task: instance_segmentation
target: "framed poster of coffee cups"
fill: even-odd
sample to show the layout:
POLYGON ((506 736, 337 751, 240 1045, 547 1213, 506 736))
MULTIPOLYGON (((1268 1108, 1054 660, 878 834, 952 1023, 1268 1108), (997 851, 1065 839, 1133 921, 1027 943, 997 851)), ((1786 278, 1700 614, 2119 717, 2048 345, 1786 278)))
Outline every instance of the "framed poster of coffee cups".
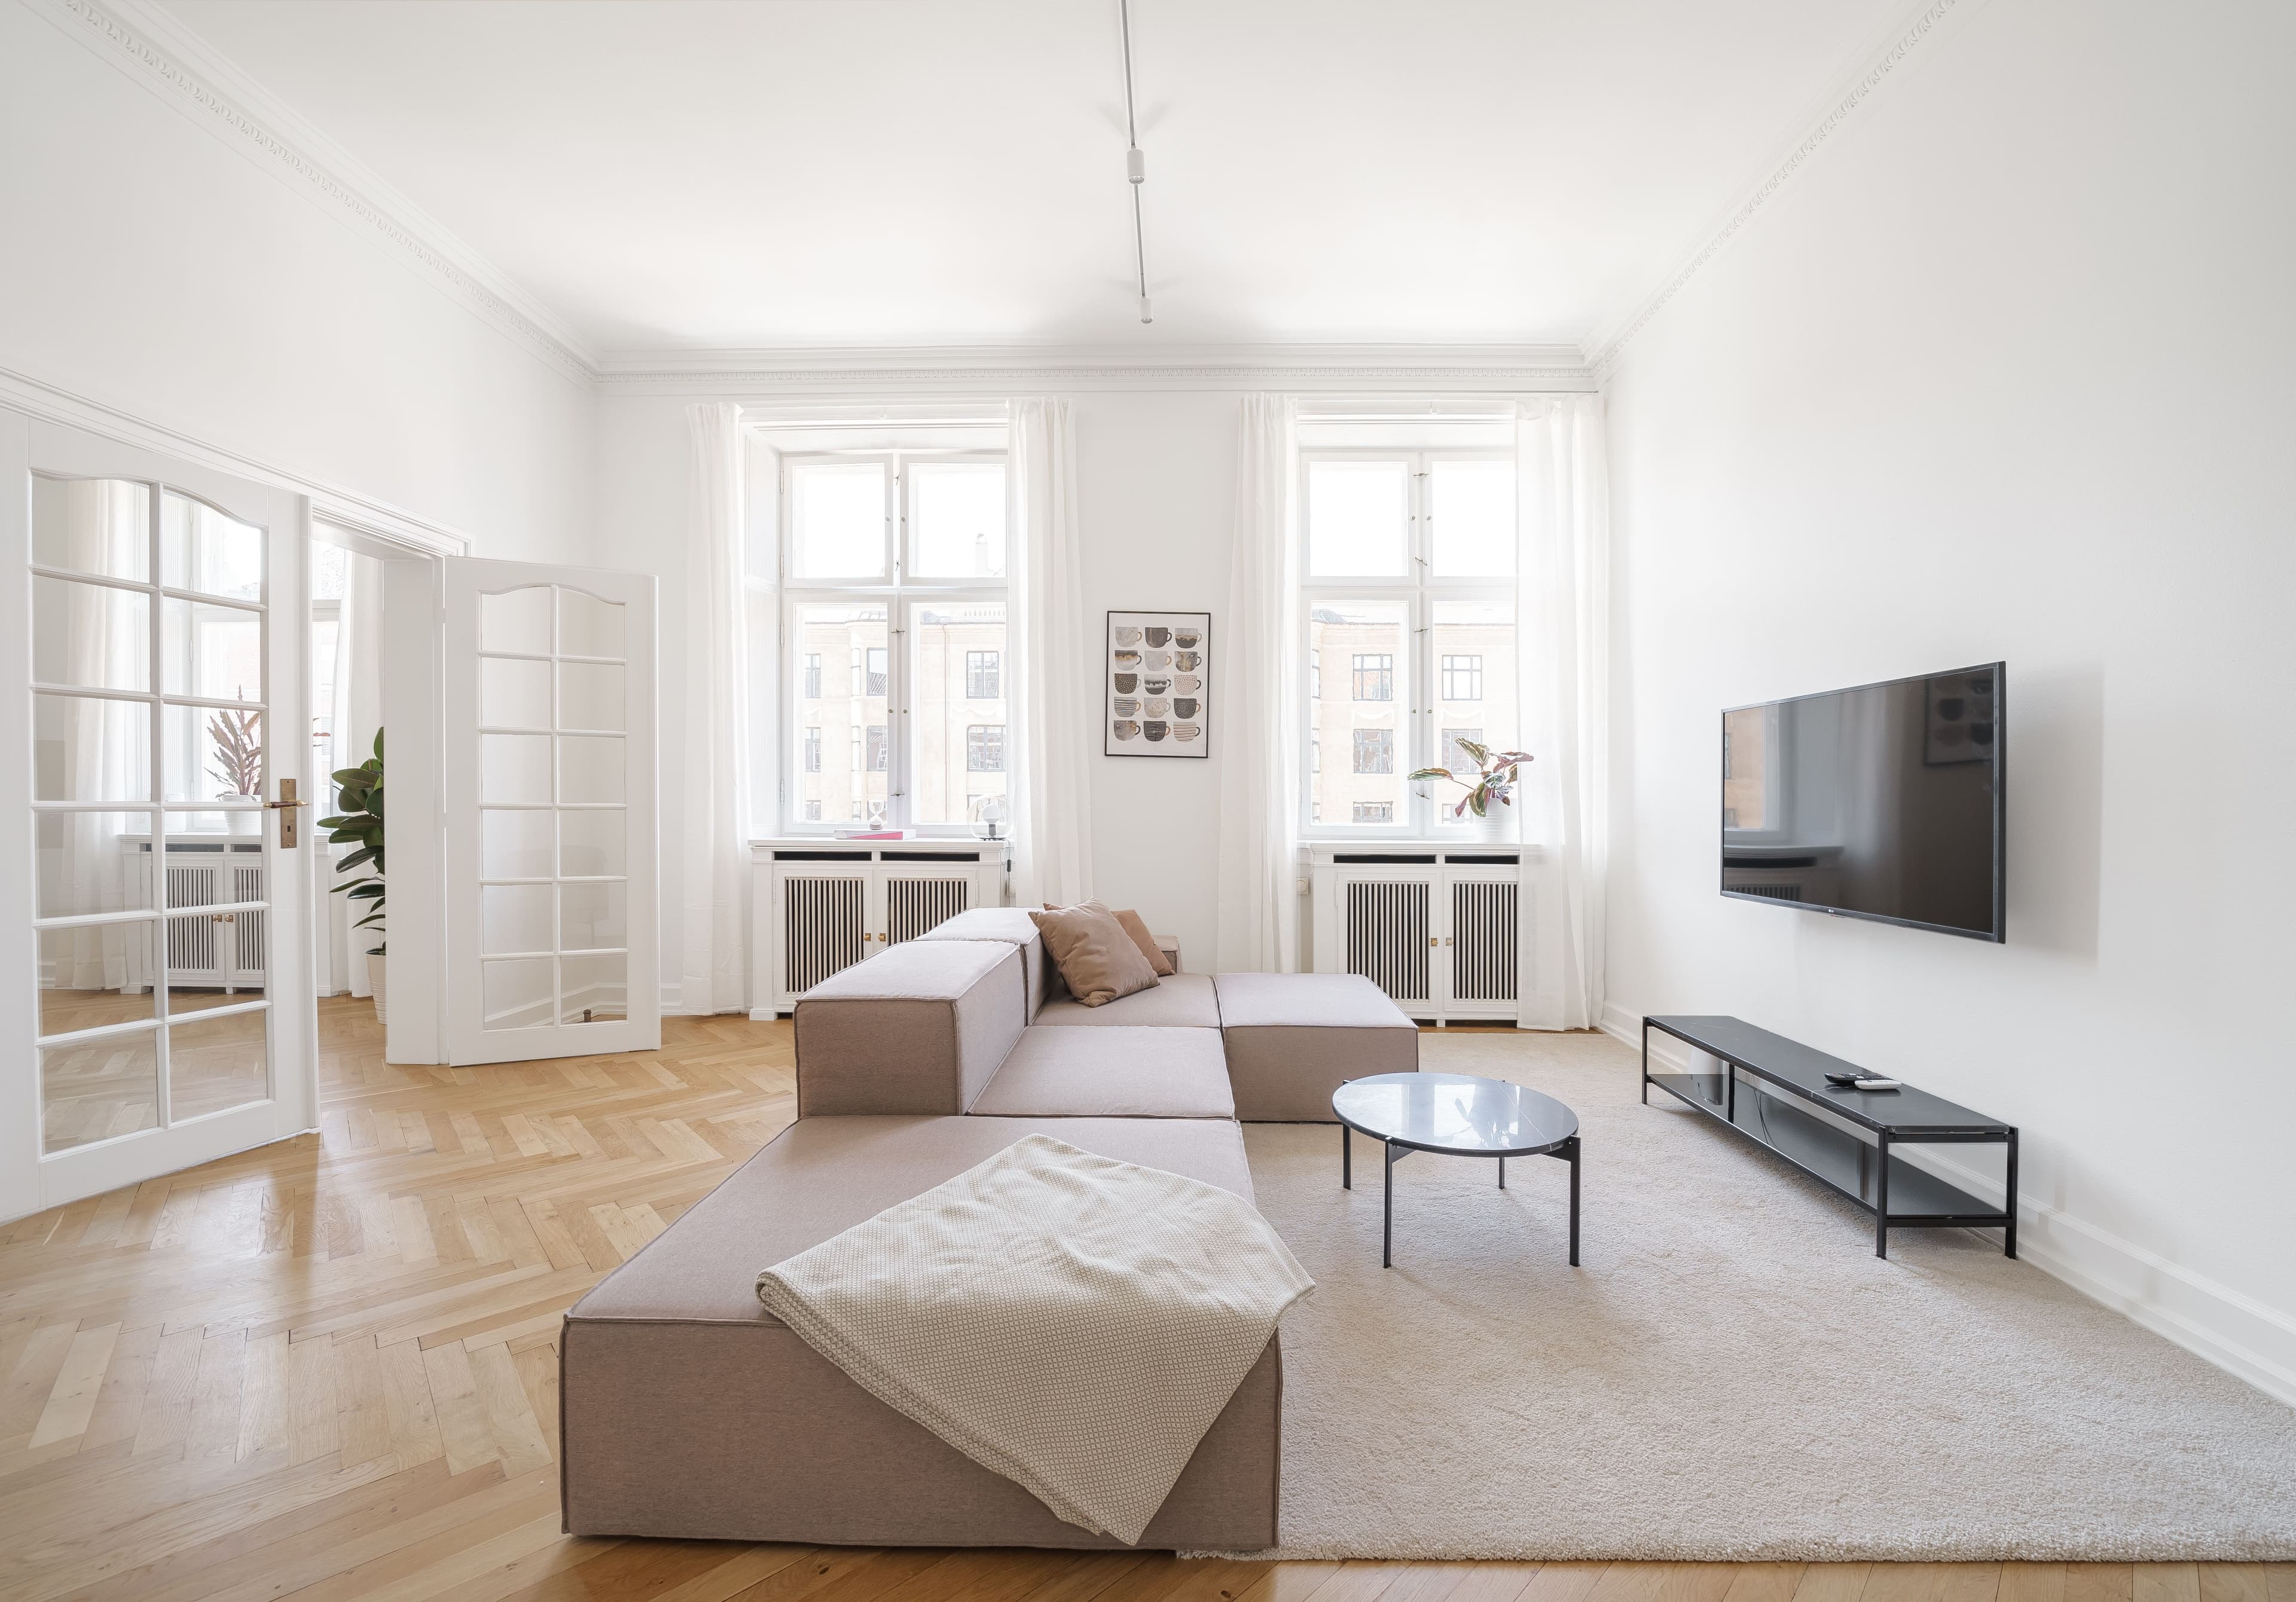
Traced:
POLYGON ((1104 683, 1104 750, 1109 756, 1197 759, 1208 756, 1211 697, 1210 613, 1109 612, 1103 664, 1104 683))

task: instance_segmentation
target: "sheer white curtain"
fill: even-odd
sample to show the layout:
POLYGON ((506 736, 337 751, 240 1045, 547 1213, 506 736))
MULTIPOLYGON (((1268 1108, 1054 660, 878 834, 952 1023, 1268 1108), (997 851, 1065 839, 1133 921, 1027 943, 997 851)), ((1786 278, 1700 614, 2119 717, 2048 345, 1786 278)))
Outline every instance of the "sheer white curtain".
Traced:
POLYGON ((1013 891, 1018 905, 1068 904, 1091 897, 1090 756, 1097 748, 1100 678, 1084 608, 1080 531, 1077 506, 1073 410, 1065 399, 1016 400, 1012 412, 1008 493, 1013 502, 1015 552, 1012 575, 1012 642, 1020 682, 1011 769, 1021 779, 1013 805, 1013 891))
POLYGON ((1518 415, 1519 525, 1518 629, 1523 746, 1536 759, 1524 770, 1523 840, 1522 871, 1524 1022, 1534 1028, 1578 1029, 1597 1026, 1604 1000, 1603 949, 1608 854, 1609 527, 1603 412, 1599 395, 1542 396, 1521 404, 1518 415))
MULTIPOLYGON (((56 698, 64 716, 68 797, 89 800, 120 800, 150 796, 150 746, 136 708, 118 701, 56 698)), ((91 585, 73 585, 65 636, 70 658, 65 682, 78 685, 143 685, 148 682, 150 642, 146 615, 119 592, 91 585)), ((62 485, 70 566, 87 573, 142 573, 149 535, 140 486, 107 480, 87 480, 62 485)), ((148 814, 73 812, 59 820, 64 830, 56 904, 79 911, 117 911, 126 904, 121 832, 148 828, 148 814)), ((118 927, 85 926, 64 932, 53 981, 61 989, 119 989, 127 983, 126 933, 118 927)))
POLYGON ((748 855, 750 734, 746 697, 750 675, 746 576, 745 457, 738 405, 719 401, 689 407, 693 474, 685 555, 684 706, 685 751, 680 784, 683 870, 681 1010, 699 1014, 748 1010, 749 967, 746 950, 750 879, 748 855))
MULTIPOLYGON (((371 756, 381 723, 381 650, 382 611, 382 575, 380 561, 355 552, 345 551, 343 591, 340 604, 330 753, 330 772, 358 766, 371 756)), ((373 994, 367 953, 376 943, 374 928, 350 929, 357 916, 365 916, 365 905, 331 893, 328 903, 329 925, 344 930, 344 971, 349 993, 356 997, 373 994)), ((348 845, 326 847, 329 885, 335 883, 332 863, 357 848, 348 845)))
POLYGON ((1217 964, 1224 971, 1294 971, 1299 967, 1297 825, 1300 805, 1298 715, 1300 560, 1295 516, 1296 404, 1289 396, 1245 396, 1239 421, 1236 498, 1227 616, 1214 620, 1211 662, 1221 769, 1217 964))

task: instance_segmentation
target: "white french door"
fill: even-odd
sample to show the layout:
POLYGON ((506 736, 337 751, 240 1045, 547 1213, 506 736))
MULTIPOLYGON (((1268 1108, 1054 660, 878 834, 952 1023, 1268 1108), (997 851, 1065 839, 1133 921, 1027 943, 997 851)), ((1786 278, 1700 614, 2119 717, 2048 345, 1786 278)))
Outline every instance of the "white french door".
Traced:
POLYGON ((447 838, 445 1007, 447 1061, 464 1065, 652 1049, 660 1044, 654 581, 645 575, 472 559, 448 559, 440 566, 440 773, 447 838))
POLYGON ((0 637, 18 640, 0 697, 0 809, 9 833, 0 861, 0 979, 19 1000, 0 1025, 12 1035, 0 1060, 0 1219, 17 1216, 306 1131, 316 1125, 316 1018, 310 964, 310 812, 288 805, 312 796, 306 659, 308 506, 300 497, 72 429, 0 410, 0 637))

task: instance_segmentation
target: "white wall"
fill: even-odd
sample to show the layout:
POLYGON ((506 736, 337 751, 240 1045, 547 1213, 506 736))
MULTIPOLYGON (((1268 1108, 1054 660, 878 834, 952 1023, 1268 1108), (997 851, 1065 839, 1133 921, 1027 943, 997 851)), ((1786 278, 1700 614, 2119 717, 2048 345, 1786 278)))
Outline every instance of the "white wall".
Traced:
POLYGON ((1915 1081, 2022 1127, 2030 1255, 2296 1400, 2296 1240, 2288 1229, 2296 1039, 2269 1009, 2292 984, 2296 652, 2296 386, 2295 106, 2279 80, 2296 42, 2296 10, 2226 0, 2166 7, 2123 0, 1992 0, 1825 147, 1629 346, 1610 387, 1617 557, 1617 850, 1609 963, 1613 1013, 1726 1011, 1915 1081), (1730 705, 1997 658, 2008 666, 2008 944, 1999 946, 1723 900, 1715 892, 1717 711, 1730 705))
POLYGON ((195 118, 148 86, 148 75, 86 44, 86 26, 57 11, 0 4, 0 367, 308 480, 334 485, 469 534, 477 554, 532 559, 586 555, 591 526, 590 461, 594 396, 449 297, 398 247, 321 205, 305 181, 210 116, 195 118))
MULTIPOLYGON (((1235 393, 1148 389, 1076 394, 1080 514, 1085 527, 1087 629, 1095 639, 1107 609, 1190 609, 1225 613, 1233 510, 1235 393)), ((1093 828, 1096 887, 1112 904, 1137 906, 1158 933, 1178 937, 1187 966, 1209 972, 1213 957, 1218 764, 1224 758, 1216 729, 1212 756, 1198 763, 1094 756, 1093 828)), ((660 581, 665 685, 675 685, 682 670, 673 653, 683 636, 685 521, 691 468, 685 409, 695 397, 610 394, 603 404, 599 453, 601 562, 655 574, 660 581)), ((674 808, 667 799, 661 869, 665 895, 662 958, 664 984, 676 985, 683 972, 681 932, 674 907, 684 866, 674 808)), ((663 719, 661 765, 667 798, 684 763, 684 731, 677 717, 663 719)))

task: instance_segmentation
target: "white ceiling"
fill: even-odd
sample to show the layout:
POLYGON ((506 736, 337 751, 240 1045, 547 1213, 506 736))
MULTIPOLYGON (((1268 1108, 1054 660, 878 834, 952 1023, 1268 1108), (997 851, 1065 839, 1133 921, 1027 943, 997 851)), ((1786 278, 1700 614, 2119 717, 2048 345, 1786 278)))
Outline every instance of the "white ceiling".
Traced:
POLYGON ((1136 323, 1115 0, 164 0, 171 19, 478 251, 599 353, 688 347, 984 344, 1193 345, 1277 342, 1584 344, 1624 319, 1846 82, 1906 6, 1900 0, 1133 0, 1153 328, 1136 323))

